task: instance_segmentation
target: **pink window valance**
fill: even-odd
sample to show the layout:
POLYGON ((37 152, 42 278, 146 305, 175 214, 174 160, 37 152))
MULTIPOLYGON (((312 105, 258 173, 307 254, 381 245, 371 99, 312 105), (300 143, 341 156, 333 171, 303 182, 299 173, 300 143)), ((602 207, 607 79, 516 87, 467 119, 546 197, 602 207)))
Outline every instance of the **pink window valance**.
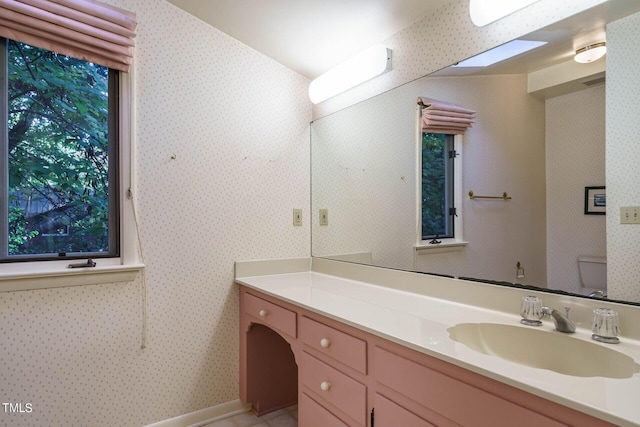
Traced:
POLYGON ((468 128, 473 126, 475 115, 475 111, 452 104, 423 97, 419 97, 417 102, 422 108, 420 120, 423 132, 429 132, 447 134, 464 134, 468 128))
POLYGON ((135 14, 94 0, 0 0, 0 36, 122 71, 129 71, 132 59, 137 22, 135 14))

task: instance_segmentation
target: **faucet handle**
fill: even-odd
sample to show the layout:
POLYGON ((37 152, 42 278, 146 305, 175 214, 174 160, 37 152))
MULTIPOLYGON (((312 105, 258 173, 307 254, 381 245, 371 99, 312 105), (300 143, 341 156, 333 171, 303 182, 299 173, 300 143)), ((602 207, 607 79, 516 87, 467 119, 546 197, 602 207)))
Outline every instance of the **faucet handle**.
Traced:
POLYGON ((598 308, 594 310, 594 315, 592 327, 592 331, 593 333, 592 338, 597 341, 607 343, 613 343, 611 344, 619 343, 618 334, 619 336, 619 320, 617 312, 611 309, 605 308, 598 308))
POLYGON ((543 308, 541 299, 535 296, 526 296, 522 298, 520 315, 522 316, 521 323, 530 326, 541 326, 542 324, 541 319, 543 315, 542 310, 543 308))
POLYGON ((564 307, 565 313, 566 318, 569 319, 569 313, 571 309, 571 307, 564 307))

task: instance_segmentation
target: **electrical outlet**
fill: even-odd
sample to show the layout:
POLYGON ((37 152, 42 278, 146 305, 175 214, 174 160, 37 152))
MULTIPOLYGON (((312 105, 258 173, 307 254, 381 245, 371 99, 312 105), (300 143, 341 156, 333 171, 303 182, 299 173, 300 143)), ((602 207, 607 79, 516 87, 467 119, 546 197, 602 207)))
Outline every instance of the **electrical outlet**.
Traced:
POLYGON ((301 226, 303 225, 302 220, 302 209, 293 209, 293 225, 296 226, 301 226))
POLYGON ((620 224, 640 224, 640 206, 629 206, 625 207, 620 207, 620 224))
POLYGON ((328 226, 328 209, 319 209, 319 225, 322 226, 328 226))

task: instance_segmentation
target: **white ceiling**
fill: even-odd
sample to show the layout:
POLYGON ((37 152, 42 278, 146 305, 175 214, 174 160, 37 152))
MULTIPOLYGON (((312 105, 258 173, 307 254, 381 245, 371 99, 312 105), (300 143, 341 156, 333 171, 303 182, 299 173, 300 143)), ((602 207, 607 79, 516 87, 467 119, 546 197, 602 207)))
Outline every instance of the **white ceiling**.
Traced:
POLYGON ((370 46, 379 42, 453 0, 220 0, 167 0, 170 2, 258 51, 309 78, 314 78, 370 46))

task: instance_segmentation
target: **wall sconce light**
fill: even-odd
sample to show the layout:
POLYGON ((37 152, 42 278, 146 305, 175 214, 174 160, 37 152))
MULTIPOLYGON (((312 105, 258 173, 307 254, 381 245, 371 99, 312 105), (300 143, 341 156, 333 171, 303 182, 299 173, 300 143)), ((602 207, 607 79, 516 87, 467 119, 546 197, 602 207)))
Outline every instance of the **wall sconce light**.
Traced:
POLYGON ((314 104, 319 103, 391 70, 391 50, 382 45, 375 45, 343 63, 330 70, 312 81, 309 87, 309 97, 314 104))
POLYGON ((540 0, 470 0, 470 14, 472 22, 478 27, 482 27, 500 19, 513 13, 540 0))
POLYGON ((574 60, 579 63, 589 63, 597 60, 604 56, 606 52, 606 42, 600 42, 593 44, 589 45, 577 50, 575 55, 574 60))

